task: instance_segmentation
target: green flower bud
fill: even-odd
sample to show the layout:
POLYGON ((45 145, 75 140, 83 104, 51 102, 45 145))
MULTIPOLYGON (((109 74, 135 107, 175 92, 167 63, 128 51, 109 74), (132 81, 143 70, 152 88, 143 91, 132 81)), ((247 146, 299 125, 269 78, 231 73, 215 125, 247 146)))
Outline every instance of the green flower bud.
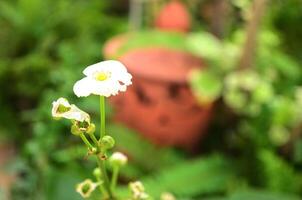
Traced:
POLYGON ((86 121, 80 122, 82 121, 76 121, 75 124, 81 131, 86 132, 87 132, 88 129, 90 125, 90 121, 86 121))
POLYGON ((95 168, 93 171, 93 175, 98 178, 100 178, 102 175, 100 168, 95 168))
POLYGON ((93 154, 97 153, 97 148, 94 147, 90 149, 90 153, 93 154))
POLYGON ((119 152, 114 152, 116 153, 113 153, 109 159, 110 164, 114 167, 120 167, 126 165, 127 161, 128 161, 127 157, 123 154, 119 152))
POLYGON ((86 131, 86 133, 91 134, 93 134, 95 131, 95 124, 91 123, 88 127, 86 131))
POLYGON ((79 136, 82 132, 76 124, 73 124, 71 127, 71 133, 74 135, 79 136))
POLYGON ((77 135, 81 134, 79 133, 84 133, 93 134, 95 130, 95 125, 89 121, 82 121, 84 122, 73 120, 73 124, 71 128, 71 130, 72 134, 77 135))
POLYGON ((108 136, 104 136, 101 140, 101 146, 106 149, 110 149, 114 147, 115 143, 115 141, 112 137, 107 135, 108 136))

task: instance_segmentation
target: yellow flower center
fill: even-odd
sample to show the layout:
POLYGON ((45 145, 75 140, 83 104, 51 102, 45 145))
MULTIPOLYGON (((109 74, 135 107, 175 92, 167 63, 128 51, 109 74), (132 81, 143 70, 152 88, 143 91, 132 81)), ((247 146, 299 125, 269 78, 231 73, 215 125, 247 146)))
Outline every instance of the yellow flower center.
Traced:
POLYGON ((107 80, 110 76, 110 74, 109 73, 101 72, 96 72, 94 76, 96 80, 100 81, 104 81, 107 80))

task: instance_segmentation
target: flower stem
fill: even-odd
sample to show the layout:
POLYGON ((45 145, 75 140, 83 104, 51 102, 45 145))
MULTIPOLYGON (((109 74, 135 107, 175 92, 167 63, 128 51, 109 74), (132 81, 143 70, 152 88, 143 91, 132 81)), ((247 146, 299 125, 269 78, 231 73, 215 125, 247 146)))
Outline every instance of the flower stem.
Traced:
POLYGON ((105 136, 105 120, 106 122, 105 117, 105 98, 104 96, 100 96, 100 139, 105 136))
POLYGON ((80 135, 80 136, 83 141, 89 149, 95 148, 93 146, 88 140, 82 132, 80 135))
POLYGON ((112 175, 111 184, 111 191, 114 192, 116 185, 119 171, 119 167, 113 167, 112 175))
POLYGON ((94 134, 92 133, 93 134, 89 134, 89 135, 91 139, 94 143, 95 144, 97 149, 99 149, 99 144, 94 134))
MULTIPOLYGON (((107 171, 105 165, 105 160, 102 160, 98 154, 97 156, 98 163, 100 170, 101 170, 104 182, 105 189, 106 189, 109 196, 109 200, 113 200, 114 199, 111 188, 110 187, 109 179, 107 173, 107 171)), ((104 96, 100 96, 100 141, 105 135, 105 98, 104 96)), ((106 153, 106 151, 105 149, 103 153, 106 153)))
POLYGON ((109 196, 109 199, 112 200, 114 199, 113 196, 109 183, 109 181, 107 173, 105 166, 105 163, 101 160, 99 156, 97 154, 97 160, 100 170, 101 170, 104 183, 105 189, 106 189, 109 196))
MULTIPOLYGON (((99 187, 100 191, 104 197, 107 196, 107 193, 104 187, 103 188, 103 184, 100 184, 99 187)), ((97 181, 100 182, 102 181, 100 177, 96 177, 97 181)))

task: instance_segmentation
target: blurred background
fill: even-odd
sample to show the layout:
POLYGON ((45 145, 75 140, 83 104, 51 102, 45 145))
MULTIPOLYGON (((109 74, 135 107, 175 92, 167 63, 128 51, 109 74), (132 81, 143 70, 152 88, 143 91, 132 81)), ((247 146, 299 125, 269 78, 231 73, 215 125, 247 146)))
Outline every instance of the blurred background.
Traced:
POLYGON ((237 200, 283 200, 302 199, 302 78, 301 74, 302 56, 302 0, 110 0, 0 0, 0 199, 29 200, 51 200, 82 199, 75 191, 75 184, 91 176, 95 162, 86 156, 86 150, 78 138, 70 134, 70 124, 63 120, 58 122, 51 118, 51 102, 62 96, 90 114, 98 126, 98 98, 92 96, 88 98, 76 98, 72 91, 73 83, 82 77, 82 70, 87 66, 105 59, 118 59, 124 63, 133 76, 133 85, 124 93, 107 101, 108 125, 107 133, 116 138, 116 149, 127 154, 130 160, 129 165, 122 170, 119 193, 124 193, 127 182, 138 179, 144 182, 147 192, 157 199, 168 200, 171 193, 178 199, 237 200))

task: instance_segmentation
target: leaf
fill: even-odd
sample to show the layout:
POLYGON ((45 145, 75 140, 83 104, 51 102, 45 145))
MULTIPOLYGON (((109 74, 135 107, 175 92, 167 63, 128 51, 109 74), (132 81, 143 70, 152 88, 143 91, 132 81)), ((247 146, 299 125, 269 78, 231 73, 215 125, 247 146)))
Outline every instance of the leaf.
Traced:
POLYGON ((189 35, 188 35, 186 43, 189 51, 194 54, 206 59, 213 60, 215 60, 220 58, 222 54, 222 45, 219 40, 212 35, 208 33, 204 32, 199 32, 201 33, 193 33, 189 35))
POLYGON ((117 148, 126 153, 129 154, 133 162, 138 165, 142 167, 146 170, 149 171, 167 167, 178 163, 183 160, 182 156, 180 155, 172 149, 165 148, 161 148, 157 147, 132 130, 128 129, 121 125, 111 124, 108 128, 108 132, 116 141, 117 148))
POLYGON ((291 166, 272 152, 270 151, 264 150, 259 153, 259 158, 262 163, 263 170, 264 172, 263 179, 265 186, 269 189, 273 191, 281 191, 294 193, 301 192, 302 181, 301 176, 300 174, 297 174, 291 166))
POLYGON ((210 71, 206 70, 199 70, 197 71, 193 71, 190 76, 190 82, 191 88, 193 92, 197 98, 202 104, 206 104, 215 101, 216 99, 220 97, 222 90, 222 82, 215 74, 210 71))
MULTIPOLYGON (((227 160, 219 156, 214 155, 206 158, 199 158, 195 160, 191 161, 184 162, 161 171, 155 175, 153 175, 146 177, 141 180, 145 187, 147 192, 156 199, 164 192, 171 192, 171 193, 181 197, 192 197, 204 194, 212 194, 224 192, 226 191, 228 187, 234 179, 234 172, 231 163, 227 160)), ((125 189, 120 192, 125 193, 125 189)))

